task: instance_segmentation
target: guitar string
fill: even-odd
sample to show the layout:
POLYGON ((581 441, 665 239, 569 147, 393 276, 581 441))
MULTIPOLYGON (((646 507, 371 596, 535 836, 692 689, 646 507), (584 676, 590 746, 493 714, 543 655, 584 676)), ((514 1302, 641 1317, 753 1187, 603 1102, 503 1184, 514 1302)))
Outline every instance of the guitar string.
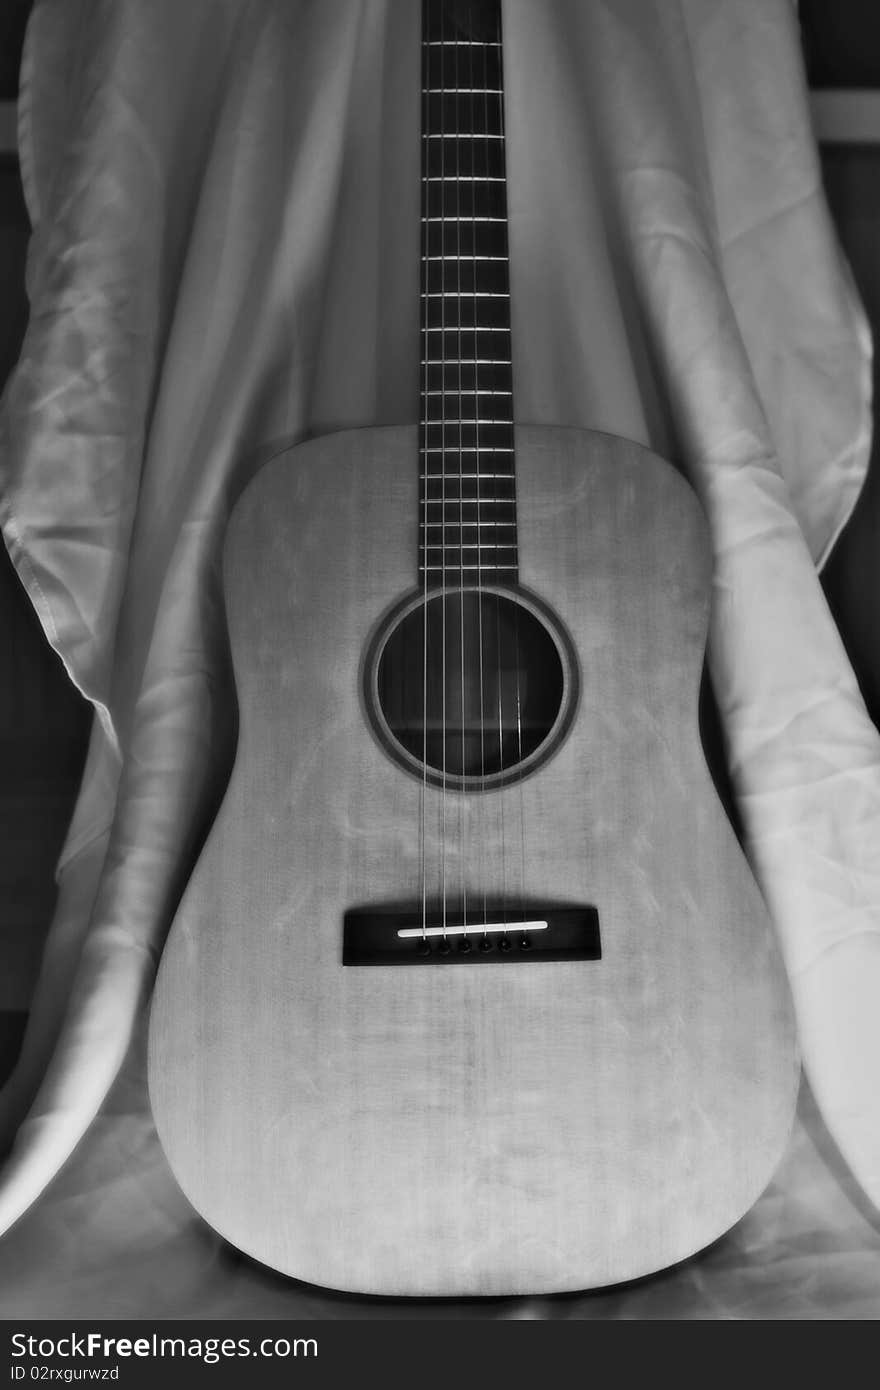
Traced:
MULTIPOLYGON (((464 557, 463 529, 464 525, 463 477, 464 470, 463 421, 465 414, 463 405, 462 360, 461 229, 462 225, 460 136, 461 132, 459 107, 460 97, 455 98, 455 120, 456 262, 457 347, 458 425, 458 512, 459 516, 458 537, 459 583, 458 602, 459 608, 460 724, 461 777, 465 776, 467 764, 466 739, 467 735, 465 697, 467 685, 466 676, 464 557)), ((463 786, 458 796, 459 814, 459 853, 461 914, 464 933, 458 947, 466 952, 470 949, 468 933, 467 858, 467 797, 463 786)), ((455 72, 454 85, 456 92, 460 87, 459 52, 460 46, 457 42, 453 48, 455 72)))
MULTIPOLYGON (((424 300, 422 309, 423 385, 423 426, 421 446, 424 451, 420 461, 421 485, 423 492, 422 560, 423 566, 423 595, 422 610, 423 644, 422 661, 423 701, 422 737, 423 749, 420 806, 420 846, 422 949, 427 950, 427 857, 426 834, 427 798, 427 766, 428 612, 428 473, 429 363, 428 313, 430 282, 430 264, 428 191, 430 187, 426 180, 422 189, 422 281, 424 300)), ((430 0, 424 0, 422 14, 422 130, 425 136, 422 164, 423 173, 427 173, 431 130, 429 86, 430 30, 430 0)))
MULTIPOLYGON (((523 754, 522 733, 522 704, 519 605, 514 604, 514 632, 517 762, 521 767, 523 754)), ((499 1, 498 34, 499 47, 497 51, 499 65, 498 100, 499 129, 501 136, 500 145, 504 162, 505 184, 505 214, 507 214, 506 191, 506 133, 504 103, 503 58, 500 5, 499 1)), ((520 821, 520 911, 522 924, 527 920, 525 901, 525 798, 522 774, 517 777, 520 821)), ((515 504, 517 495, 516 467, 515 456, 511 454, 512 464, 512 493, 515 504)), ((509 278, 509 237, 506 221, 504 227, 505 252, 508 265, 508 293, 510 289, 509 278)), ((511 365, 510 369, 512 377, 512 324, 508 321, 511 365)), ((521 944, 526 942, 526 933, 524 927, 521 931, 521 944)), ((508 297, 508 307, 512 303, 508 297)), ((518 546, 516 554, 518 560, 518 546)))
MULTIPOLYGON (((446 408, 446 295, 441 300, 441 393, 441 494, 442 498, 441 515, 441 710, 442 773, 441 846, 441 888, 443 932, 441 949, 449 949, 449 942, 446 938, 446 419, 448 415, 446 408)), ((441 42, 441 69, 439 83, 441 119, 438 124, 441 131, 441 196, 441 280, 446 259, 446 140, 442 138, 446 131, 446 80, 446 44, 441 42)), ((441 0, 441 37, 446 38, 446 12, 441 0)))
MULTIPOLYGON (((477 542, 477 621, 480 764, 480 788, 477 817, 478 870, 481 887, 483 928, 488 924, 488 908, 485 866, 485 713, 483 604, 481 479, 482 463, 480 451, 480 382, 479 353, 474 350, 474 402, 477 542)), ((471 150, 472 203, 471 208, 471 285, 475 307, 477 288, 476 204, 477 140, 472 138, 469 142, 471 150)), ((474 49, 472 45, 469 49, 469 86, 473 92, 475 85, 474 49)), ((473 39, 473 6, 469 0, 469 33, 473 39)), ((488 947, 488 936, 484 929, 482 945, 488 947)), ((458 271, 460 284, 463 263, 459 262, 458 271)), ((472 110, 471 133, 476 134, 472 110)), ((483 51, 484 60, 488 51, 484 44, 483 51)), ((484 172, 488 175, 489 166, 487 161, 484 172)), ((459 254, 461 254, 461 240, 459 236, 459 254)), ((476 323, 476 308, 473 317, 476 323)))
MULTIPOLYGON (((498 550, 499 540, 497 495, 493 521, 494 561, 495 573, 494 577, 495 639, 495 674, 497 685, 498 745, 499 772, 503 775, 505 768, 503 709, 503 677, 501 639, 501 601, 499 595, 498 550)), ((483 124, 485 168, 489 168, 490 149, 489 130, 489 101, 488 94, 489 72, 489 49, 483 46, 483 124)), ((506 904, 506 846, 504 808, 506 798, 502 791, 498 798, 499 813, 500 877, 501 901, 506 904)), ((495 29, 496 51, 500 58, 501 26, 500 3, 496 6, 497 14, 495 29)), ((507 941, 506 930, 501 939, 502 948, 507 941)))
MULTIPOLYGON (((441 413, 441 742, 442 746, 441 861, 442 933, 447 950, 448 907, 447 885, 448 761, 450 729, 448 719, 447 658, 448 567, 447 558, 447 436, 446 277, 446 133, 445 126, 447 7, 440 1, 440 157, 441 413)), ((457 97, 455 119, 456 245, 458 373, 458 566, 461 774, 466 771, 466 660, 464 580, 464 500, 462 328, 462 285, 461 146, 457 97)), ((422 934, 427 940, 427 782, 429 641, 428 632, 428 478, 429 375, 428 328, 431 288, 429 222, 423 228, 424 283, 426 299, 423 338, 425 366, 423 376, 424 393, 423 566, 423 760, 421 822, 422 934)), ((484 809, 486 716, 484 657, 482 519, 479 401, 480 377, 479 354, 474 352, 474 384, 478 655, 480 759, 480 820, 484 809)), ((424 66, 423 127, 425 134, 425 185, 423 203, 426 220, 430 213, 430 90, 432 83, 430 43, 431 0, 424 0, 423 16, 424 66)), ((473 6, 468 4, 469 89, 475 93, 474 47, 482 48, 485 178, 490 167, 488 38, 478 45, 473 39, 473 6)), ((499 771, 503 774, 506 762, 504 713, 503 642, 500 595, 494 588, 499 771)), ((517 762, 521 762, 523 748, 520 627, 518 605, 514 604, 515 702, 517 762)), ((471 139, 471 237, 474 334, 475 346, 477 317, 476 140, 471 139)), ((466 822, 467 809, 463 795, 459 805, 459 840, 462 924, 468 937, 466 822)), ((520 842, 520 917, 525 923, 525 815, 523 787, 519 778, 520 842)), ((506 900, 507 854, 503 798, 499 798, 502 897, 506 900)), ((487 881, 484 873, 485 833, 481 823, 478 836, 484 926, 488 920, 487 881)), ((505 130, 501 73, 497 85, 500 146, 503 159, 505 130)), ((495 586, 499 580, 499 522, 497 505, 493 519, 495 586)), ((453 90, 460 89, 459 43, 453 39, 453 90)), ((501 17, 498 5, 495 34, 498 62, 501 67, 501 17)), ((504 252, 508 259, 506 230, 504 252)))
MULTIPOLYGON (((466 763, 465 695, 467 684, 464 598, 463 499, 464 470, 462 424, 464 413, 461 333, 462 274, 461 236, 463 221, 461 216, 461 152, 458 105, 455 110, 455 172, 450 181, 456 182, 456 216, 454 220, 459 234, 456 248, 458 339, 457 389, 447 390, 446 295, 441 287, 441 743, 442 743, 441 810, 441 898, 442 898, 442 939, 448 951, 447 928, 449 922, 448 869, 449 689, 447 688, 449 598, 456 598, 448 593, 449 570, 447 507, 451 499, 447 492, 448 394, 458 397, 458 600, 460 607, 459 660, 460 660, 461 774, 464 776, 466 763)), ((476 483, 477 525, 477 607, 479 652, 480 799, 485 787, 485 673, 484 670, 482 515, 479 419, 478 422, 480 373, 477 360, 474 365, 475 483, 476 483)), ((423 576, 423 786, 422 795, 422 927, 425 936, 427 926, 426 802, 427 802, 427 678, 429 669, 427 594, 428 594, 428 492, 427 454, 424 469, 424 522, 423 576)), ((440 30, 440 284, 445 287, 447 198, 446 197, 447 169, 444 109, 442 104, 446 95, 447 6, 441 3, 440 30)), ((496 587, 495 594, 495 646, 496 646, 497 716, 498 716, 498 770, 503 774, 506 763, 505 722, 505 683, 503 678, 503 656, 509 640, 505 642, 501 617, 501 598, 496 587)), ((469 47, 469 88, 475 92, 473 47, 482 47, 485 172, 487 178, 490 165, 489 139, 489 39, 478 45, 470 40, 469 47)), ((514 605, 515 695, 517 761, 522 761, 522 689, 521 690, 520 643, 517 605, 514 605)), ((463 797, 459 807, 459 853, 460 853, 461 907, 465 938, 468 934, 466 875, 465 806, 463 797)), ((524 922, 525 812, 520 784, 520 918, 524 922)), ((507 892, 507 848, 503 797, 500 798, 501 896, 506 900, 507 892)), ((428 448, 428 302, 425 303, 425 448, 428 448)), ((495 584, 499 579, 499 524, 497 509, 493 518, 495 584)), ((460 88, 459 45, 454 39, 448 44, 453 47, 453 90, 460 88)), ((504 138, 503 99, 498 80, 498 113, 501 152, 504 138)), ((426 296, 430 292, 427 222, 423 244, 426 257, 424 280, 426 296)), ((472 197, 471 222, 472 223, 472 254, 476 257, 476 199, 472 197)), ((476 140, 471 140, 471 188, 476 189, 476 140)), ((427 137, 432 133, 430 126, 430 92, 425 93, 425 131, 427 137)), ((481 868, 481 880, 483 884, 483 922, 488 922, 486 879, 481 868)), ((501 32, 500 6, 496 18, 496 46, 500 65, 501 32)), ((472 259, 472 285, 474 290, 474 329, 476 326, 476 259, 472 259)), ((431 87, 430 49, 425 54, 426 87, 431 87)), ((430 182, 426 178, 424 208, 430 213, 430 182)), ((424 21, 430 27, 430 0, 425 0, 424 21)), ((484 834, 478 836, 481 861, 485 850, 484 834)), ((473 27, 472 3, 468 11, 468 33, 473 27)), ((427 139, 425 167, 428 170, 427 139)))

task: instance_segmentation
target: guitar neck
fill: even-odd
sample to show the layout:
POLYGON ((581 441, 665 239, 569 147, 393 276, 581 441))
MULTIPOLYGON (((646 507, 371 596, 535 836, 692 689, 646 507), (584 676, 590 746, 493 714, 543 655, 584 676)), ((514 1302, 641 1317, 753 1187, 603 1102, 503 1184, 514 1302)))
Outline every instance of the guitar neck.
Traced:
POLYGON ((514 583, 517 576, 517 549, 506 183, 500 0, 423 0, 422 57, 421 388, 419 576, 424 584, 514 583))

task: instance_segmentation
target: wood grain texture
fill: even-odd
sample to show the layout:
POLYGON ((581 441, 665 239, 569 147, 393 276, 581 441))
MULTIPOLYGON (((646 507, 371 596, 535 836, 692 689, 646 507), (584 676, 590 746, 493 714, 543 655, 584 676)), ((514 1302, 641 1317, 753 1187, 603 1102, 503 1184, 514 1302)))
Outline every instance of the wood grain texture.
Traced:
MULTIPOLYGON (((719 1236, 750 1207, 770 1178, 791 1130, 797 1073, 790 999, 762 900, 715 795, 697 737, 697 697, 707 621, 710 561, 704 518, 691 491, 670 467, 633 443, 570 429, 517 428, 521 582, 553 608, 579 651, 581 696, 570 734, 549 763, 520 784, 485 795, 446 797, 446 880, 485 891, 598 905, 604 958, 597 962, 355 969, 341 967, 342 915, 347 906, 416 895, 420 889, 419 782, 393 765, 368 730, 360 698, 360 665, 372 629, 416 580, 417 430, 402 428, 339 433, 287 452, 262 469, 234 511, 226 548, 226 594, 242 726, 232 780, 163 954, 151 1022, 150 1087, 159 1134, 180 1184, 202 1216, 242 1251, 297 1278, 342 1289, 385 1294, 509 1294, 587 1288, 629 1279, 676 1262, 719 1236)), ((427 788, 427 855, 431 886, 441 878, 442 791, 427 788)))

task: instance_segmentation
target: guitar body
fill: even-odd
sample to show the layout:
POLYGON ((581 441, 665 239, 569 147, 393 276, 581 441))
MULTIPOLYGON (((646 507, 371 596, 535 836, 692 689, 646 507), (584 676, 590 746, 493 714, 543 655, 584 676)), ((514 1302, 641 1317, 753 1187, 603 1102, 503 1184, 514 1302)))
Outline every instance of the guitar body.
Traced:
POLYGON ((226 600, 240 712, 239 746, 229 788, 178 912, 161 964, 150 1026, 150 1087, 161 1142, 183 1190, 208 1223, 246 1254, 300 1279, 345 1290, 392 1295, 496 1295, 581 1289, 632 1279, 681 1260, 721 1235, 747 1211, 773 1174, 790 1132, 798 1074, 789 994, 761 897, 718 800, 699 745, 697 703, 706 632, 711 565, 705 521, 693 493, 672 468, 636 444, 572 429, 516 428, 520 589, 546 607, 570 645, 572 702, 567 727, 545 760, 510 785, 452 790, 421 780, 389 755, 369 716, 366 673, 372 635, 413 588, 412 536, 419 508, 416 428, 361 430, 323 437, 283 453, 260 471, 234 509, 225 550, 226 600), (464 884, 471 900, 590 903, 599 914, 599 959, 443 961, 408 969, 343 965, 343 915, 355 905, 418 900, 427 872, 431 883, 464 884))

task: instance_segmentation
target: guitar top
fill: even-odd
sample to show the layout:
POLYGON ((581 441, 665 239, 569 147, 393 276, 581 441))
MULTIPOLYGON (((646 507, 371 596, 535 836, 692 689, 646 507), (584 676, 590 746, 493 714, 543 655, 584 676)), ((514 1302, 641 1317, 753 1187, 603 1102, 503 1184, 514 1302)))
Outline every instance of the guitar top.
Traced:
POLYGON ((697 698, 706 637, 711 561, 705 521, 692 490, 669 465, 638 445, 594 432, 515 426, 507 252, 502 54, 499 0, 424 0, 423 45, 421 424, 331 435, 287 451, 263 468, 233 511, 224 554, 225 593, 240 713, 239 745, 229 789, 182 902, 162 960, 150 1028, 150 1087, 159 1134, 180 1185, 207 1221, 244 1252, 298 1279, 371 1294, 533 1294, 617 1283, 672 1264, 713 1241, 746 1212, 771 1177, 790 1133, 798 1075, 789 993, 762 899, 713 788, 698 737, 697 698))

